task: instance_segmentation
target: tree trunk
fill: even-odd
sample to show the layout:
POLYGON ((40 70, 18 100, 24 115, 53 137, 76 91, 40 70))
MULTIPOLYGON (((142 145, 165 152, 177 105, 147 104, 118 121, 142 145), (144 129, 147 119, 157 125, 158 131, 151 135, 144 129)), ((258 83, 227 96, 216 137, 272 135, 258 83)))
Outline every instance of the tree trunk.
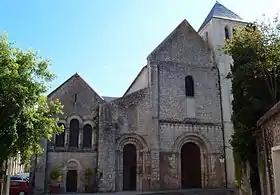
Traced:
POLYGON ((257 146, 255 144, 252 148, 252 152, 250 156, 252 158, 249 160, 250 168, 250 183, 253 195, 261 195, 261 189, 260 184, 261 186, 259 171, 259 167, 257 162, 258 162, 257 150, 257 146))
POLYGON ((35 174, 37 167, 37 154, 36 154, 33 161, 32 165, 31 176, 29 184, 28 188, 29 186, 29 193, 34 193, 35 185, 35 174))

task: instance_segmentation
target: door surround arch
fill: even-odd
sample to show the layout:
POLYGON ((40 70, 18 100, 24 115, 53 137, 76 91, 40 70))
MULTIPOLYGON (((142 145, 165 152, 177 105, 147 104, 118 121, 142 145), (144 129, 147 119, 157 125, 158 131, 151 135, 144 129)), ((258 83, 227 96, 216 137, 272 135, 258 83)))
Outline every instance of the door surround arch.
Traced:
POLYGON ((63 179, 64 190, 66 193, 67 182, 66 184, 67 180, 67 174, 68 170, 76 170, 77 172, 77 192, 83 191, 82 190, 81 176, 80 176, 82 172, 82 167, 79 161, 75 159, 71 158, 73 159, 69 159, 66 163, 63 169, 64 170, 63 179))
POLYGON ((210 146, 207 144, 209 143, 206 138, 203 137, 199 135, 189 134, 184 134, 180 136, 179 136, 174 143, 172 149, 177 155, 176 154, 177 161, 176 159, 177 165, 177 174, 179 179, 178 180, 178 185, 181 189, 182 187, 181 168, 181 150, 183 146, 187 143, 191 142, 195 144, 199 147, 200 151, 201 172, 201 186, 202 188, 208 185, 209 181, 211 162, 210 156, 208 151, 210 151, 210 146))
POLYGON ((139 135, 132 133, 134 134, 127 134, 122 136, 118 139, 116 144, 117 148, 116 147, 117 155, 117 164, 118 170, 116 174, 116 187, 117 191, 122 191, 123 189, 123 169, 124 171, 123 164, 123 150, 125 146, 125 145, 130 144, 134 145, 136 149, 136 191, 141 191, 143 188, 143 184, 142 182, 144 174, 143 172, 145 168, 145 164, 143 161, 144 155, 147 155, 149 152, 148 147, 144 138, 139 135))

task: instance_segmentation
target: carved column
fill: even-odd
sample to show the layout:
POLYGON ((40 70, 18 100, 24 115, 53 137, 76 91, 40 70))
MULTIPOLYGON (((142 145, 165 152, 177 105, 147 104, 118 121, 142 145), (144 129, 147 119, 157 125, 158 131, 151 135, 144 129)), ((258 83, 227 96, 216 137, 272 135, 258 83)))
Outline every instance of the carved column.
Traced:
POLYGON ((92 126, 92 143, 91 148, 95 150, 96 149, 95 144, 96 143, 95 136, 96 138, 94 129, 92 126))
POLYGON ((143 191, 148 190, 150 189, 151 185, 151 156, 149 152, 147 151, 143 151, 143 170, 142 185, 142 189, 143 191))
POLYGON ((82 143, 83 139, 82 141, 83 127, 81 123, 79 126, 78 142, 78 148, 81 149, 82 147, 82 143))
POLYGON ((136 164, 137 170, 137 191, 142 191, 142 186, 143 170, 143 150, 139 150, 141 151, 137 151, 137 160, 136 164))
POLYGON ((65 135, 64 146, 67 150, 69 143, 69 133, 70 129, 69 131, 69 126, 70 125, 66 124, 65 129, 65 135))

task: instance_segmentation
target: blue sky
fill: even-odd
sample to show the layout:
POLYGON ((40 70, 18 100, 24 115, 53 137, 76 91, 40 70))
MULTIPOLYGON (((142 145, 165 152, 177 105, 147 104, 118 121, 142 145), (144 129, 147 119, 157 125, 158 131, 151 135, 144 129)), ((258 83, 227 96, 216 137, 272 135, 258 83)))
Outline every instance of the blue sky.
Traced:
MULTIPOLYGON (((213 0, 97 0, 1 0, 0 25, 0 33, 4 31, 8 33, 10 41, 14 41, 18 47, 25 49, 32 48, 40 52, 41 56, 51 58, 52 62, 51 70, 56 73, 57 77, 51 85, 51 89, 54 89, 77 71, 99 94, 106 96, 121 96, 136 76, 139 71, 146 63, 146 57, 183 19, 187 19, 192 26, 197 30, 216 1, 213 0)), ((280 12, 280 0, 220 0, 219 2, 246 20, 252 21, 264 14, 268 17, 273 17, 280 12)))

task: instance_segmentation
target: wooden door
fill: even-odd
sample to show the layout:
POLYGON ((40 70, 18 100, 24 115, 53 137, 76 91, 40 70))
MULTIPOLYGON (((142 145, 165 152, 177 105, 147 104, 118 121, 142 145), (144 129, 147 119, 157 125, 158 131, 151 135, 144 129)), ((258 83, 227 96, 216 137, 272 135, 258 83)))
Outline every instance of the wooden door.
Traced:
POLYGON ((77 192, 77 171, 75 170, 68 170, 67 174, 66 185, 66 192, 77 192))

